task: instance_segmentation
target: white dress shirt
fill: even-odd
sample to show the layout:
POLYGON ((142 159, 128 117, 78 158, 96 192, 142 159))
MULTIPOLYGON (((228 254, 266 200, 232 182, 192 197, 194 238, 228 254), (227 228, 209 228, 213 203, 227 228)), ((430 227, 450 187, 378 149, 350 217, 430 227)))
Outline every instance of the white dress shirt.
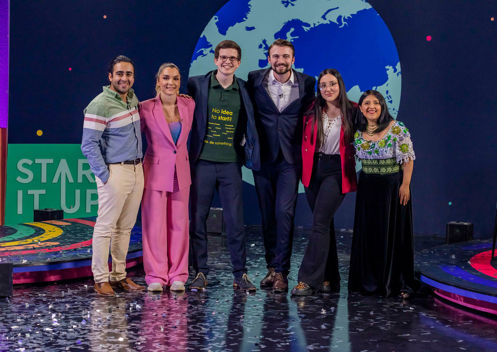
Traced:
POLYGON ((292 69, 291 75, 288 81, 284 83, 279 82, 274 76, 274 71, 270 70, 268 77, 268 91, 272 100, 280 112, 284 110, 287 106, 299 97, 299 90, 298 83, 294 81, 296 80, 292 69))

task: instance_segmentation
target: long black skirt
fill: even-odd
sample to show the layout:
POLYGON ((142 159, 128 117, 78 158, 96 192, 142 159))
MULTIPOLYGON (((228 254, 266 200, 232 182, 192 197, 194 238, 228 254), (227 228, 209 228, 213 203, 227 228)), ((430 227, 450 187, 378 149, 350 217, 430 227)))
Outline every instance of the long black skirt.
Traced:
POLYGON ((349 278, 349 290, 362 292, 364 294, 375 294, 385 296, 396 295, 405 290, 411 293, 414 282, 414 263, 412 213, 411 200, 404 206, 400 204, 399 193, 399 188, 402 182, 402 171, 396 173, 383 175, 360 172, 356 203, 353 238, 351 254, 349 278))

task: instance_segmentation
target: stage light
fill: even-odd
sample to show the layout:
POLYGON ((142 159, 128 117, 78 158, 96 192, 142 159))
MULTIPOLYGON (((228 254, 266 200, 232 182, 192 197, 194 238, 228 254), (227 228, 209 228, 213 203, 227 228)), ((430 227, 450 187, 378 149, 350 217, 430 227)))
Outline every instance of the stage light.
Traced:
POLYGON ((43 131, 40 129, 36 131, 37 136, 42 136, 43 135, 43 131))
POLYGON ((104 14, 103 17, 103 19, 107 19, 107 15, 104 14))
POLYGON ((72 67, 70 67, 69 66, 68 71, 72 71, 72 67))
POLYGON ((426 37, 426 41, 430 42, 432 40, 432 36, 431 35, 427 35, 426 37))

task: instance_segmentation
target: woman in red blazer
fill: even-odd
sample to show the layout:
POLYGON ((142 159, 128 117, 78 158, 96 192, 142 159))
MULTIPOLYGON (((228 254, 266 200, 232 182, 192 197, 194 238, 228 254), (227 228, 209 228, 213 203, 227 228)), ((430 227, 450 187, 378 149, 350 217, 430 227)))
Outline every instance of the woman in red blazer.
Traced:
POLYGON ((142 202, 142 226, 144 270, 149 291, 162 291, 164 286, 170 286, 170 291, 185 291, 184 284, 188 277, 189 226, 188 205, 191 180, 187 146, 187 140, 191 128, 195 103, 192 99, 178 96, 180 84, 180 73, 178 67, 170 62, 160 66, 156 76, 156 85, 157 97, 140 103, 140 112, 142 131, 145 135, 148 144, 143 163, 144 167, 145 186, 142 202))
POLYGON ((356 111, 356 107, 348 100, 343 80, 339 72, 334 69, 326 69, 320 73, 318 80, 318 91, 317 96, 305 113, 303 119, 303 129, 302 152, 303 163, 302 182, 305 187, 306 196, 313 213, 313 220, 312 231, 299 271, 298 278, 299 283, 292 291, 292 295, 303 296, 312 294, 317 291, 329 292, 338 290, 340 280, 333 218, 346 193, 357 190, 353 139, 354 128, 353 123, 356 111))

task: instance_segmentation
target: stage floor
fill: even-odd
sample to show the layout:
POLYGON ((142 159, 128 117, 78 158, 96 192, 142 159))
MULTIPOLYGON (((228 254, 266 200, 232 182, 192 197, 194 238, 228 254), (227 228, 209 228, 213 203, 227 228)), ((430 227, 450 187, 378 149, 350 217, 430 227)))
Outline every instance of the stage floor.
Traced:
MULTIPOLYGON (((497 351, 497 321, 489 316, 475 314, 455 307, 430 295, 419 295, 407 303, 395 298, 365 297, 357 294, 349 295, 347 291, 347 277, 351 232, 343 231, 337 235, 342 280, 340 293, 295 299, 287 295, 275 295, 259 289, 253 296, 232 291, 232 279, 228 253, 223 237, 209 236, 209 261, 212 269, 208 291, 202 294, 188 292, 182 295, 141 293, 137 294, 120 293, 114 298, 101 298, 94 293, 91 280, 75 280, 67 282, 31 285, 16 285, 13 298, 0 300, 0 351, 88 351, 351 351, 497 351)), ((264 251, 260 232, 256 229, 249 229, 248 242, 248 262, 249 276, 257 283, 265 274, 264 251)), ((306 231, 299 230, 295 236, 290 285, 296 285, 296 272, 302 258, 306 242, 306 231)), ((443 243, 443 238, 423 236, 415 240, 417 251, 443 243)), ((137 281, 143 284, 143 271, 138 267, 129 272, 137 281)))
POLYGON ((435 294, 456 304, 490 314, 497 315, 497 269, 491 262, 491 254, 492 244, 490 240, 474 240, 476 241, 463 242, 429 248, 419 252, 416 258, 417 269, 420 273, 420 280, 433 288, 435 294))
MULTIPOLYGON (((95 217, 82 219, 68 219, 26 223, 15 225, 0 226, 0 263, 7 262, 14 264, 13 277, 14 284, 33 283, 92 277, 91 266, 92 238, 95 217)), ((130 268, 142 262, 141 228, 137 226, 132 230, 127 260, 127 267, 130 268)))

